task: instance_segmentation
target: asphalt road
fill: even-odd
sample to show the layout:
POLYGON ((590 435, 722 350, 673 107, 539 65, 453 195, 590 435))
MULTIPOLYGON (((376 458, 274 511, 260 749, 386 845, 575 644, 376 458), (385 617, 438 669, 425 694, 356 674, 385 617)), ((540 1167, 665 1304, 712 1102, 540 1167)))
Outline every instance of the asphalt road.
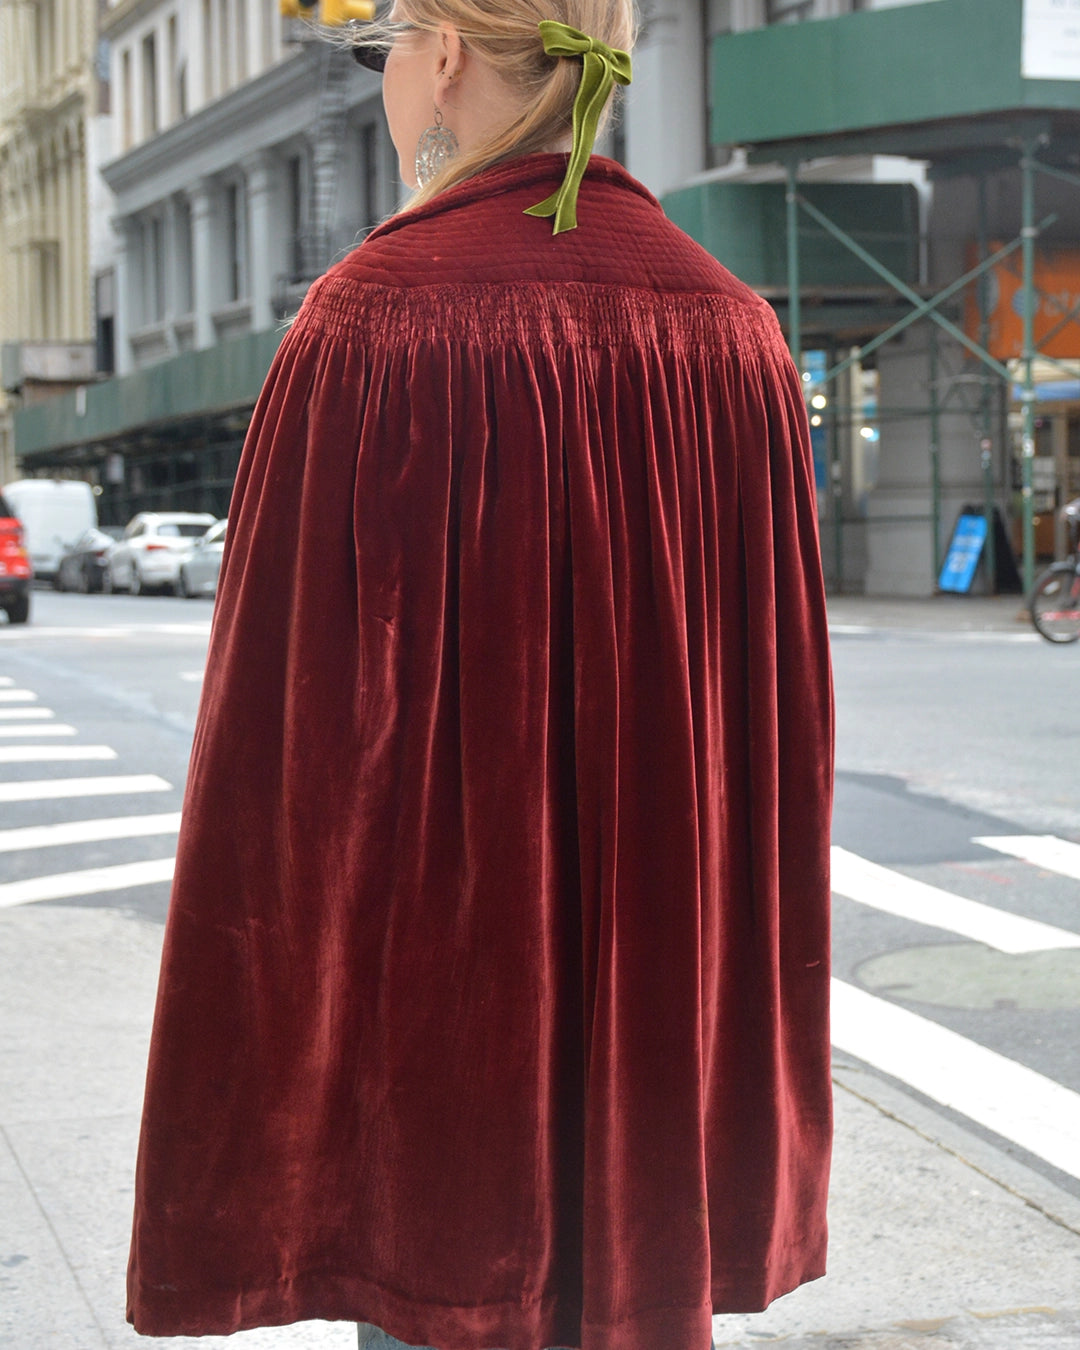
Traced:
MULTIPOLYGON (((1080 1094, 1080 648, 1054 648, 1021 629, 1014 633, 953 633, 886 630, 833 636, 838 722, 834 845, 938 892, 901 894, 899 907, 916 906, 902 917, 841 893, 834 894, 834 970, 835 976, 1080 1094), (1001 930, 1002 916, 1036 921, 1044 929, 1001 930), (951 897, 977 902, 971 913, 950 913, 951 897)), ((1080 1197, 1080 1114, 1070 1118, 1076 1133, 1067 1171, 1028 1151, 1025 1160, 1080 1197)), ((834 888, 847 877, 856 893, 889 880, 848 867, 834 854, 834 888)), ((999 1141, 1011 1154, 1024 1154, 1023 1145, 1006 1133, 999 1141)), ((990 1060, 980 1071, 995 1076, 1002 1066, 990 1060)))
MULTIPOLYGON (((837 1260, 855 1262, 833 1303, 802 1291, 760 1317, 718 1322, 718 1345, 866 1327, 905 1310, 986 1306, 1000 1287, 1000 1310, 1039 1315, 1038 1334, 999 1321, 1002 1339, 939 1340, 935 1346, 1080 1346, 1080 1320, 1045 1322, 1080 1304, 1080 698, 1080 649, 1052 648, 1024 630, 966 631, 912 613, 910 624, 834 623, 838 779, 834 825, 836 1078, 847 1099, 838 1148, 843 1186, 853 1193, 837 1260), (971 1200, 968 1269, 956 1277, 962 1292, 915 1298, 902 1262, 940 1258, 899 1256, 893 1274, 859 1269, 876 1198, 903 1169, 925 1171, 925 1195, 913 1186, 892 1200, 947 1248, 958 1205, 953 1193, 971 1172, 1017 1202, 1006 1226, 1047 1221, 1033 1230, 1038 1272, 1007 1293, 1008 1253, 976 1252, 981 1201, 971 1200), (889 1161, 858 1153, 884 1120, 903 1123, 909 1133, 891 1136, 889 1161)), ((4 931, 34 959, 51 935, 78 931, 128 943, 140 974, 125 996, 141 1028, 152 993, 153 953, 167 905, 168 879, 212 613, 210 603, 162 597, 69 596, 38 590, 31 625, 0 630, 0 911, 24 920, 4 931), (89 800, 58 783, 113 778, 109 793, 89 800), (77 823, 89 820, 114 822, 90 833, 77 823)), ((0 1346, 54 1350, 129 1343, 99 1320, 97 1331, 59 1334, 22 1284, 20 1318, 37 1317, 52 1330, 4 1338, 4 1271, 0 1269, 0 1346)), ((123 1234, 81 1275, 89 1308, 113 1298, 123 1234)), ((344 1328, 310 1328, 242 1340, 256 1346, 345 1346, 344 1328)), ((116 1100, 131 1103, 142 1031, 116 1050, 126 1085, 116 1100)), ((131 1134, 120 1128, 112 1147, 117 1185, 128 1184, 131 1134)), ((19 1114, 6 1127, 18 1155, 19 1114)), ((865 1339, 856 1344, 884 1348, 901 1342, 865 1339)), ((0 1216, 0 1268, 7 1264, 0 1216)))
MULTIPOLYGON (((31 624, 0 627, 0 674, 35 696, 34 704, 52 711, 54 727, 71 727, 73 731, 47 737, 50 753, 111 752, 109 760, 3 762, 3 782, 11 784, 103 774, 127 780, 157 779, 84 802, 77 797, 36 797, 2 802, 6 828, 53 825, 90 816, 114 819, 166 815, 180 810, 213 610, 210 602, 151 596, 62 595, 40 588, 34 592, 31 624)), ((170 857, 175 839, 168 834, 90 840, 0 853, 0 877, 4 883, 25 880, 63 868, 64 874, 170 857)), ((169 887, 166 881, 37 902, 111 907, 163 921, 169 887)), ((0 756, 16 756, 43 740, 36 721, 17 715, 27 704, 5 702, 5 689, 0 691, 0 756)))

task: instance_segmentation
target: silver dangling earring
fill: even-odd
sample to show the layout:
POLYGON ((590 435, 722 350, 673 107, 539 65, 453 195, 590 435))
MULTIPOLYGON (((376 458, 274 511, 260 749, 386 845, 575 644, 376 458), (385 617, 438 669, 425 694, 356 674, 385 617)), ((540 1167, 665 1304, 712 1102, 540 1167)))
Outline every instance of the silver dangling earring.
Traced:
POLYGON ((437 105, 434 110, 434 123, 425 130, 418 141, 415 154, 415 173, 419 187, 425 187, 459 151, 459 143, 453 131, 443 125, 443 116, 437 105))

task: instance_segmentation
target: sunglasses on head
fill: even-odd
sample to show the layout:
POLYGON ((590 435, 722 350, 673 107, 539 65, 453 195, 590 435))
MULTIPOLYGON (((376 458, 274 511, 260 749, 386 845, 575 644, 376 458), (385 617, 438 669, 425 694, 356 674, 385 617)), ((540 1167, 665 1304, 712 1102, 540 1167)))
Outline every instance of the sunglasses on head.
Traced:
POLYGON ((381 45, 370 45, 358 44, 351 49, 355 61, 361 66, 381 74, 385 68, 388 52, 386 47, 381 45))

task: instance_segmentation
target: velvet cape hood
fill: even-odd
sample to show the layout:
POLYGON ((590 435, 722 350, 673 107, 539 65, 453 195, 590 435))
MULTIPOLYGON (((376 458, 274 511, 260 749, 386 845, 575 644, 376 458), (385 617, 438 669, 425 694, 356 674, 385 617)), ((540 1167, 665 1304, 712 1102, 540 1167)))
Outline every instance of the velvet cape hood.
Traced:
POLYGON ((655 200, 615 164, 595 158, 579 195, 579 229, 553 238, 550 223, 521 214, 560 182, 565 158, 542 154, 498 167, 385 224, 314 285, 280 347, 252 421, 235 489, 168 919, 138 1162, 128 1316, 145 1335, 196 1335, 316 1318, 374 1322, 405 1342, 449 1350, 707 1350, 712 1311, 752 1311, 823 1271, 830 1116, 827 905, 832 732, 830 680, 813 483, 802 391, 771 310, 665 218, 655 200))

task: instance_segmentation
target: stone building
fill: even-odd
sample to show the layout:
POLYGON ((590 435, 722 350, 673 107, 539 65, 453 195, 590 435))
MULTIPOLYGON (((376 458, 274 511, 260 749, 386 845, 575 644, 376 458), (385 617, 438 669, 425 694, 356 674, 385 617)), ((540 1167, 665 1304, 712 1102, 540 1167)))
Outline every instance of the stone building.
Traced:
MULTIPOLYGON (((1071 58, 1043 21, 1054 22, 1050 0, 650 0, 618 126, 606 148, 652 189, 677 221, 774 304, 801 359, 812 414, 822 533, 830 585, 889 593, 932 592, 957 514, 969 504, 1006 526, 998 554, 1053 548, 1053 511, 1073 481, 1080 441, 1068 381, 1056 383, 1058 402, 1036 401, 1046 372, 1033 334, 1026 363, 993 312, 994 295, 1033 309, 1056 286, 1043 329, 1059 325, 1047 357, 1073 356, 1069 269, 1078 228, 1070 165, 1080 161, 1080 55, 1071 58), (982 284, 938 293, 1000 244, 1007 251, 982 284), (1037 230, 1024 216, 1034 148, 1039 148, 1038 213, 1057 216, 1037 230), (1019 300, 1008 280, 1037 232, 1019 300), (1044 515, 1034 539, 1017 525, 1031 511, 1044 515), (1017 400, 1018 374, 1029 396, 1017 400)), ((121 0, 104 14, 112 95, 112 148, 102 174, 113 195, 119 258, 96 275, 99 337, 110 339, 117 375, 85 392, 18 413, 19 452, 30 472, 82 471, 99 481, 107 519, 158 504, 224 512, 250 409, 281 332, 311 279, 399 201, 394 156, 383 125, 378 78, 278 14, 270 0, 121 0)))
POLYGON ((92 377, 94 328, 90 280, 89 160, 98 112, 96 71, 97 26, 95 0, 0 0, 0 341, 3 359, 0 399, 0 482, 15 476, 10 417, 15 399, 30 401, 92 377))

